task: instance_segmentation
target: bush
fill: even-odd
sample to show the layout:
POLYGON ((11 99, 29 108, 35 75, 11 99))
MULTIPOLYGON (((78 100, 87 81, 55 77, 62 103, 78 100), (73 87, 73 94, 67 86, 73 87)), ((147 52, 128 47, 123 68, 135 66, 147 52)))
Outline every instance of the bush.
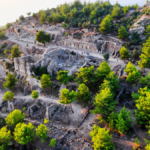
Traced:
POLYGON ((41 86, 43 88, 47 88, 51 86, 52 84, 52 83, 50 79, 50 75, 44 74, 43 74, 40 80, 41 86))
POLYGON ((92 142, 94 143, 92 147, 94 147, 94 150, 113 150, 114 148, 113 142, 110 141, 112 137, 112 136, 109 135, 109 131, 104 128, 100 128, 99 126, 95 125, 91 128, 93 129, 90 133, 91 138, 92 136, 92 142))
POLYGON ((136 105, 137 109, 135 109, 135 114, 138 125, 143 126, 145 126, 149 124, 150 116, 150 101, 149 103, 150 95, 150 89, 149 89, 146 87, 142 88, 139 89, 137 94, 133 93, 132 94, 132 98, 133 98, 135 102, 135 107, 136 105))
POLYGON ((12 139, 11 131, 7 129, 6 125, 4 128, 3 126, 0 130, 0 149, 2 150, 6 150, 8 145, 12 144, 11 143, 12 139))
POLYGON ((31 97, 34 99, 37 99, 39 96, 37 91, 35 90, 31 93, 31 97))
POLYGON ((57 72, 57 78, 56 78, 59 82, 59 84, 63 84, 62 83, 66 85, 68 82, 72 81, 73 78, 72 77, 67 75, 68 73, 68 71, 63 71, 61 70, 57 72))
POLYGON ((106 61, 109 59, 109 53, 107 51, 103 56, 106 61))
POLYGON ((32 141, 34 141, 35 137, 34 139, 35 133, 35 126, 33 126, 29 121, 29 124, 28 125, 24 123, 21 123, 17 124, 14 130, 15 130, 14 133, 14 138, 16 142, 22 145, 26 145, 28 143, 32 141))
POLYGON ((84 84, 80 84, 78 88, 78 90, 76 94, 76 99, 81 102, 85 103, 89 103, 88 102, 91 98, 91 94, 88 87, 84 84))
POLYGON ((9 113, 9 115, 5 118, 6 124, 10 126, 14 126, 18 124, 18 123, 22 123, 24 121, 25 115, 25 114, 20 111, 21 110, 15 109, 13 112, 9 113))
POLYGON ((9 91, 7 91, 4 95, 3 100, 5 101, 9 101, 13 100, 14 96, 14 93, 13 93, 9 91))
POLYGON ((109 15, 107 15, 103 20, 101 23, 99 30, 101 32, 105 34, 111 32, 113 21, 112 17, 109 15))
POLYGON ((124 47, 122 47, 119 52, 120 54, 120 58, 123 59, 127 59, 132 55, 128 53, 130 52, 124 47))
POLYGON ((50 131, 49 130, 45 125, 41 124, 37 127, 39 128, 36 128, 36 134, 41 140, 41 142, 44 142, 47 138, 48 140, 48 135, 46 134, 50 131))
POLYGON ((73 102, 76 96, 76 93, 73 91, 70 92, 69 89, 64 88, 64 89, 61 90, 60 98, 63 99, 59 101, 60 103, 65 104, 69 104, 73 102))
POLYGON ((54 139, 52 138, 50 142, 49 146, 54 147, 55 147, 56 143, 56 139, 54 139))

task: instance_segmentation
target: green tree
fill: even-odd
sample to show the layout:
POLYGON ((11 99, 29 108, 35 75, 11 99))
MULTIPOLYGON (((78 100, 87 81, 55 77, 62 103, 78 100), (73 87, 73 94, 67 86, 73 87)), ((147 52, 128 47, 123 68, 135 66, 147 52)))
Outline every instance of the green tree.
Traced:
POLYGON ((103 56, 106 61, 108 61, 109 57, 109 53, 107 51, 103 56))
POLYGON ((6 25, 6 29, 8 29, 12 24, 11 23, 7 23, 6 25))
POLYGON ((101 32, 105 34, 111 32, 113 21, 112 16, 108 15, 103 19, 103 21, 101 23, 99 30, 101 32))
POLYGON ((40 10, 39 13, 39 20, 42 25, 46 20, 47 19, 46 12, 44 10, 40 10))
POLYGON ((122 11, 122 10, 119 6, 115 5, 117 6, 114 6, 112 12, 112 16, 115 18, 120 18, 122 11))
POLYGON ((67 24, 64 22, 63 21, 62 26, 65 28, 67 28, 67 24))
POLYGON ((31 14, 31 12, 28 12, 27 15, 30 16, 31 14))
POLYGON ((100 66, 96 69, 95 73, 97 77, 102 79, 102 82, 104 78, 110 73, 111 69, 111 68, 106 61, 105 61, 101 63, 100 66))
POLYGON ((19 18, 20 21, 23 21, 25 19, 23 15, 22 14, 19 18))
POLYGON ((41 86, 43 88, 47 88, 51 86, 52 84, 52 83, 50 79, 50 75, 44 74, 43 74, 40 80, 41 86))
POLYGON ((150 150, 150 143, 146 145, 145 150, 150 150))
POLYGON ((120 88, 119 82, 120 82, 117 75, 114 75, 116 74, 112 71, 110 71, 106 77, 105 80, 109 81, 112 86, 112 91, 115 92, 120 88))
POLYGON ((70 9, 71 9, 69 4, 65 3, 64 4, 60 6, 60 10, 62 14, 66 14, 69 13, 70 9))
POLYGON ((41 140, 41 142, 43 142, 48 139, 48 135, 47 135, 49 131, 49 130, 45 125, 41 124, 37 127, 39 128, 36 128, 36 134, 41 140))
POLYGON ((34 19, 36 17, 36 13, 33 13, 32 16, 34 19))
POLYGON ((12 143, 12 138, 11 131, 7 129, 6 125, 4 128, 3 126, 0 130, 0 149, 3 150, 7 150, 9 145, 12 143))
POLYGON ((130 6, 124 6, 123 9, 124 14, 127 14, 128 10, 129 10, 130 6))
POLYGON ((33 99, 37 99, 39 96, 37 91, 35 90, 33 90, 32 94, 31 92, 31 96, 33 99))
POLYGON ((63 99, 59 101, 60 103, 65 104, 69 104, 73 102, 76 96, 76 93, 73 91, 70 92, 69 89, 64 88, 64 89, 61 90, 60 99, 63 99))
POLYGON ((128 74, 127 79, 127 81, 130 82, 137 82, 140 76, 140 73, 136 67, 130 62, 127 63, 129 64, 127 64, 125 69, 123 70, 128 74))
POLYGON ((142 54, 140 56, 141 60, 139 62, 138 60, 138 65, 141 69, 146 68, 150 66, 150 37, 149 37, 146 42, 147 43, 143 43, 142 52, 142 54))
POLYGON ((75 8, 70 11, 70 16, 71 18, 76 17, 77 11, 77 9, 75 8))
POLYGON ((49 146, 54 147, 55 147, 56 143, 56 139, 54 139, 52 138, 50 142, 49 146))
POLYGON ((114 95, 111 91, 111 89, 107 88, 103 89, 99 92, 101 93, 96 94, 94 103, 95 107, 95 109, 91 111, 92 113, 97 114, 102 114, 104 119, 106 118, 109 113, 113 111, 116 105, 117 101, 115 100, 114 99, 114 95))
POLYGON ((126 59, 130 57, 132 55, 130 55, 128 50, 123 46, 120 50, 119 52, 120 54, 120 58, 122 59, 126 59))
POLYGON ((81 83, 88 83, 96 81, 95 80, 93 76, 94 68, 94 66, 92 66, 88 68, 86 67, 84 68, 80 68, 76 74, 76 78, 75 81, 80 84, 81 83))
POLYGON ((11 54, 11 50, 7 49, 5 49, 4 52, 5 55, 11 54))
POLYGON ((137 70, 134 71, 129 73, 126 80, 129 82, 133 83, 137 82, 140 76, 140 72, 137 70))
POLYGON ((129 61, 124 70, 128 75, 131 71, 132 72, 136 70, 136 67, 129 61))
POLYGON ((11 101, 14 97, 14 93, 13 93, 9 91, 7 91, 4 95, 3 100, 6 101, 11 101))
POLYGON ((113 142, 110 141, 112 137, 109 135, 109 131, 104 128, 100 128, 99 126, 95 125, 91 128, 94 130, 90 131, 90 135, 92 138, 92 142, 94 143, 92 147, 95 149, 93 150, 113 150, 114 148, 113 142))
POLYGON ((76 99, 81 102, 86 103, 91 99, 91 94, 88 87, 83 83, 84 84, 80 84, 78 88, 78 90, 76 94, 76 99))
POLYGON ((16 44, 11 50, 11 58, 18 57, 20 57, 22 53, 20 50, 20 49, 16 44))
POLYGON ((150 26, 149 24, 146 28, 146 36, 149 37, 150 35, 150 26))
POLYGON ((143 77, 143 75, 140 80, 140 83, 143 84, 143 85, 148 87, 149 89, 150 87, 150 70, 147 75, 148 76, 143 77))
POLYGON ((49 34, 45 34, 44 31, 39 31, 36 35, 36 42, 37 40, 40 44, 41 43, 45 45, 46 42, 50 42, 50 35, 49 34))
POLYGON ((138 125, 143 126, 145 126, 149 124, 150 116, 150 90, 146 87, 142 88, 139 89, 137 94, 133 93, 132 92, 132 96, 135 101, 135 106, 138 108, 136 109, 135 110, 135 114, 138 125))
POLYGON ((34 141, 35 137, 34 139, 35 133, 35 126, 33 126, 29 121, 29 124, 28 125, 24 123, 21 123, 17 124, 14 130, 14 138, 16 142, 22 145, 26 145, 28 143, 32 141, 34 141))
POLYGON ((73 78, 72 77, 67 75, 68 73, 68 71, 63 71, 61 70, 57 72, 57 78, 56 78, 59 82, 61 85, 62 83, 66 85, 68 82, 72 81, 73 78))
POLYGON ((110 128, 112 129, 116 129, 116 125, 118 120, 118 113, 113 112, 108 116, 107 123, 108 123, 110 128))
POLYGON ((5 32, 4 34, 3 30, 0 30, 0 39, 3 39, 5 36, 5 32))
POLYGON ((132 126, 131 112, 126 110, 128 109, 124 107, 123 108, 120 112, 118 116, 117 123, 116 122, 116 127, 119 131, 121 134, 126 133, 132 126))
POLYGON ((67 33, 66 31, 65 36, 68 36, 68 32, 67 33))
POLYGON ((130 45, 135 45, 140 44, 142 40, 141 40, 140 36, 137 32, 133 32, 131 36, 131 40, 130 45))
POLYGON ((25 116, 26 115, 19 110, 17 109, 16 108, 13 112, 9 113, 7 117, 6 118, 5 117, 6 125, 10 126, 14 126, 13 127, 17 125, 18 123, 22 123, 24 120, 25 116))
POLYGON ((124 39, 128 38, 128 32, 124 26, 121 26, 118 30, 118 36, 120 39, 124 39))

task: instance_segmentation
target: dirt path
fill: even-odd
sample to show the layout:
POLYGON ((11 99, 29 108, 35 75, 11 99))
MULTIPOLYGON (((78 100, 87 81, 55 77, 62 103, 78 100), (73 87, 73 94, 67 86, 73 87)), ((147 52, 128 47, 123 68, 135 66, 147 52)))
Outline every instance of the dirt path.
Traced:
POLYGON ((141 146, 133 142, 129 141, 123 140, 116 138, 113 137, 111 140, 113 143, 121 144, 122 145, 130 147, 138 147, 141 146))

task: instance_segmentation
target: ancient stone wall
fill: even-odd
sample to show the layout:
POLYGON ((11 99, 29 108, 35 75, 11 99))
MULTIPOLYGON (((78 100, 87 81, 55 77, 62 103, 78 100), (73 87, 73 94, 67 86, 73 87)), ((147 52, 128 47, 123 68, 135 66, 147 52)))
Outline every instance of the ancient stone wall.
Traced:
POLYGON ((72 47, 78 49, 89 50, 95 52, 97 52, 98 51, 96 45, 97 44, 84 42, 79 41, 71 40, 73 41, 69 40, 61 40, 63 41, 58 41, 57 44, 63 46, 72 47))
POLYGON ((41 59, 43 57, 40 55, 33 55, 35 56, 27 55, 29 56, 25 56, 20 58, 14 58, 14 61, 15 71, 17 71, 21 73, 26 74, 30 76, 30 68, 32 64, 33 63, 34 63, 41 59))

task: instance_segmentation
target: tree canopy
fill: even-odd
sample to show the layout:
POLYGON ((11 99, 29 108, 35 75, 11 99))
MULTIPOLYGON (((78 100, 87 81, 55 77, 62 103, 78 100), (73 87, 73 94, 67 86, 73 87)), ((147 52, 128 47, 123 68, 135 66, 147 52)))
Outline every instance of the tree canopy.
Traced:
POLYGON ((51 86, 52 84, 52 83, 50 79, 50 75, 44 74, 43 74, 40 80, 41 86, 43 88, 47 88, 51 86))
POLYGON ((107 15, 103 20, 100 25, 99 31, 105 34, 110 32, 112 28, 112 24, 113 20, 111 15, 107 15))
POLYGON ((64 88, 64 89, 61 90, 60 99, 63 99, 59 101, 60 103, 65 104, 69 104, 73 102, 76 96, 76 95, 75 91, 71 91, 70 93, 69 89, 64 88))
POLYGON ((92 142, 94 143, 92 147, 95 149, 93 150, 112 150, 114 149, 114 145, 113 144, 110 140, 111 140, 112 136, 109 135, 109 131, 104 128, 100 128, 99 126, 95 125, 92 127, 92 132, 91 130, 90 135, 92 138, 92 142))
POLYGON ((4 95, 3 100, 5 101, 9 101, 13 100, 14 96, 14 93, 13 93, 9 91, 7 91, 4 95))
POLYGON ((120 39, 124 39, 128 38, 128 32, 124 26, 121 26, 118 30, 118 36, 120 39))
POLYGON ((31 93, 31 97, 34 99, 37 99, 39 96, 37 91, 35 90, 31 93))
POLYGON ((25 115, 25 114, 20 111, 21 110, 15 109, 13 112, 9 113, 9 114, 5 119, 7 125, 10 126, 14 126, 18 124, 18 123, 22 123, 24 121, 25 115))
POLYGON ((17 124, 14 130, 14 138, 16 142, 22 145, 26 145, 28 143, 32 141, 34 141, 35 137, 34 138, 35 134, 35 126, 33 126, 29 121, 29 124, 21 123, 17 124))
POLYGON ((76 99, 81 102, 86 103, 91 99, 91 94, 88 87, 83 83, 84 84, 80 84, 78 88, 78 90, 76 94, 76 99))
POLYGON ((39 31, 36 35, 36 42, 37 40, 40 44, 41 43, 45 45, 46 42, 50 42, 50 35, 46 33, 43 32, 45 31, 39 31))

